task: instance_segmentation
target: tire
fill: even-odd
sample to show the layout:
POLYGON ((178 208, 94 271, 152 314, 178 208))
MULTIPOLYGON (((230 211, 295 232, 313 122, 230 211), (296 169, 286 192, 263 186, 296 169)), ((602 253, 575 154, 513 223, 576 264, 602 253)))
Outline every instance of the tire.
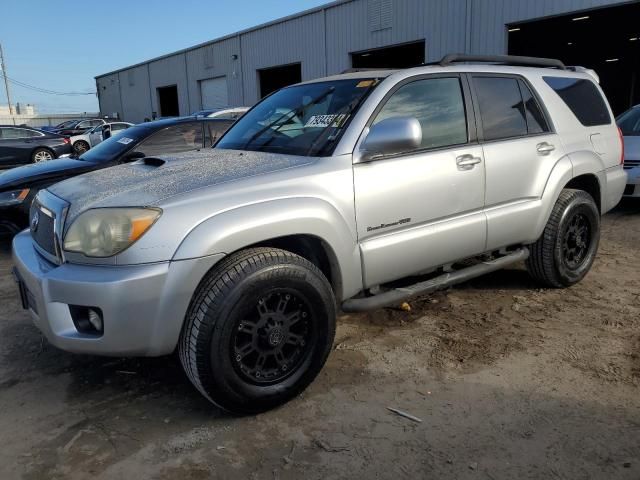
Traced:
POLYGON ((549 287, 559 288, 568 287, 581 281, 591 268, 597 253, 600 235, 600 214, 593 198, 586 192, 581 190, 563 189, 555 205, 542 235, 535 243, 530 246, 530 255, 526 262, 527 269, 534 279, 549 287))
POLYGON ((38 148, 33 151, 32 156, 32 163, 38 163, 51 160, 55 158, 55 156, 52 151, 46 148, 38 148))
POLYGON ((322 368, 331 350, 335 333, 336 303, 330 284, 318 268, 304 258, 283 250, 267 248, 253 248, 229 256, 207 274, 195 293, 186 316, 178 347, 180 360, 187 375, 196 388, 209 400, 226 411, 236 414, 253 414, 268 410, 286 402, 304 390, 314 379, 322 368))
POLYGON ((80 155, 84 153, 90 149, 90 145, 85 141, 81 140, 77 140, 73 145, 73 148, 76 153, 80 155))

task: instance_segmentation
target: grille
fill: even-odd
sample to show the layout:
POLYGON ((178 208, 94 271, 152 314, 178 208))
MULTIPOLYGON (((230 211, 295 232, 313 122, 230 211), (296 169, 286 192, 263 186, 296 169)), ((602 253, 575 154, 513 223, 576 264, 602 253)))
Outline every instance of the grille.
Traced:
POLYGON ((625 160, 624 163, 624 170, 633 168, 640 167, 640 160, 625 160))
POLYGON ((54 226, 54 219, 42 211, 40 203, 38 201, 34 201, 30 211, 30 223, 31 235, 38 246, 48 253, 54 256, 56 256, 54 226), (37 215, 37 226, 34 219, 37 215))

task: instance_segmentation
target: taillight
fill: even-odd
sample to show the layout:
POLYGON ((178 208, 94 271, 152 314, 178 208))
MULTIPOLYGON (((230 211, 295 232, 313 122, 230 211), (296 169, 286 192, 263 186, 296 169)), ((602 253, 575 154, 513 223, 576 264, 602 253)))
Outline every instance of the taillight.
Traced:
POLYGON ((70 138, 66 137, 63 138, 63 143, 65 144, 69 144, 70 142, 70 138))
POLYGON ((620 163, 621 165, 624 164, 625 157, 625 153, 624 138, 621 130, 618 126, 618 130, 621 147, 621 156, 620 163))

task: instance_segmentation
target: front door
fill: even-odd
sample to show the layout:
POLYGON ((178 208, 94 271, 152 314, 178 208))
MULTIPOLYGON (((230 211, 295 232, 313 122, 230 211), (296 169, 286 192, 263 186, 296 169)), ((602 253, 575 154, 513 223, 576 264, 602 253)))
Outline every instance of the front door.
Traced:
POLYGON ((428 76, 403 83, 389 95, 380 111, 374 115, 371 125, 389 117, 414 117, 420 121, 423 133, 422 144, 417 150, 354 165, 355 201, 357 226, 363 264, 365 288, 426 271, 450 262, 482 253, 486 243, 486 222, 483 210, 485 189, 483 151, 475 140, 475 124, 472 117, 468 93, 460 76, 428 76))

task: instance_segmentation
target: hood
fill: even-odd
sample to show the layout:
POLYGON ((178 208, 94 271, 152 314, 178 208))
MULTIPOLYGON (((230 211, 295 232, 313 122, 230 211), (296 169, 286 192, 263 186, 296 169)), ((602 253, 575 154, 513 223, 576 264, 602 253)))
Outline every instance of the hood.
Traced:
POLYGON ((640 160, 640 135, 636 136, 625 136, 624 139, 625 155, 625 159, 630 160, 640 160))
POLYGON ((27 187, 32 184, 50 178, 54 178, 61 175, 75 175, 96 169, 96 164, 88 162, 64 158, 24 166, 10 169, 0 174, 0 192, 12 188, 18 188, 27 187))
POLYGON ((149 157, 136 162, 82 175, 54 185, 47 190, 71 204, 67 216, 69 223, 86 209, 101 207, 142 206, 156 206, 164 199, 203 187, 219 184, 252 176, 265 174, 315 162, 314 158, 260 152, 209 149, 199 152, 192 152, 171 156, 149 157))

